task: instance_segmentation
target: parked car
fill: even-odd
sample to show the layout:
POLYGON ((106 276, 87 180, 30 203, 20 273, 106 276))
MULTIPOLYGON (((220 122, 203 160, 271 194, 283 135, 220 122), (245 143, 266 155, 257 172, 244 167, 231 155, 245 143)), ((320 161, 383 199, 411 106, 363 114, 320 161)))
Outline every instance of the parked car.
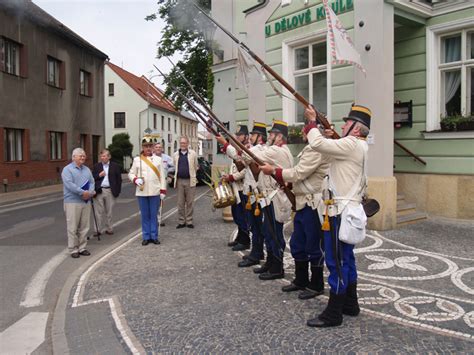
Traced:
POLYGON ((210 163, 202 157, 198 157, 198 161, 199 169, 197 172, 197 178, 198 184, 204 184, 205 182, 210 183, 211 181, 210 177, 212 173, 211 174, 212 167, 210 163))
MULTIPOLYGON (((197 178, 198 184, 204 184, 204 182, 206 182, 210 183, 211 181, 210 177, 212 168, 211 164, 202 157, 198 157, 198 161, 199 169, 197 172, 197 178)), ((173 167, 168 170, 168 174, 167 179, 170 187, 174 187, 174 180, 175 168, 173 167)))

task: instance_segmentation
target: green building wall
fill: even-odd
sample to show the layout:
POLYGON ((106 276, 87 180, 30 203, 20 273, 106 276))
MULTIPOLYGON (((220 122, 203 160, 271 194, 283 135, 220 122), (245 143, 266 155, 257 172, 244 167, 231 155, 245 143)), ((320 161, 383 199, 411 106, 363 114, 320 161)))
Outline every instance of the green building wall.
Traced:
MULTIPOLYGON (((395 129, 395 138, 404 146, 427 162, 426 166, 416 161, 396 145, 394 158, 395 172, 450 174, 474 174, 474 139, 450 139, 428 140, 424 138, 422 132, 426 130, 426 55, 426 27, 422 25, 418 26, 405 26, 395 28, 394 93, 394 100, 405 102, 413 99, 413 126, 395 129)), ((474 16, 474 10, 470 9, 430 18, 425 25, 430 26, 474 16)))

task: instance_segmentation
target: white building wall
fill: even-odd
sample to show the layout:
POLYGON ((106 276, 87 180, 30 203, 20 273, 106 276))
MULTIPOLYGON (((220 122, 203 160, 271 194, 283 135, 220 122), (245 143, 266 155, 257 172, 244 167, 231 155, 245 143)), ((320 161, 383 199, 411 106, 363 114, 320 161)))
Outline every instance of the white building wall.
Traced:
POLYGON ((105 100, 105 141, 107 147, 112 141, 112 137, 118 133, 128 133, 130 136, 130 140, 133 145, 133 155, 139 155, 141 144, 141 137, 143 137, 145 129, 148 127, 152 130, 152 134, 158 134, 161 138, 165 140, 165 153, 168 153, 168 147, 171 147, 171 152, 174 152, 174 141, 179 145, 180 127, 180 116, 151 106, 147 111, 148 103, 118 75, 106 65, 104 70, 105 82, 104 80, 105 100), (114 129, 114 112, 125 112, 126 118, 125 128, 114 129), (114 96, 110 96, 108 91, 109 83, 114 83, 114 96), (156 129, 154 126, 153 114, 157 114, 157 122, 156 129), (162 127, 162 115, 165 119, 164 130, 162 127), (174 129, 174 121, 176 120, 176 132, 174 129), (168 118, 170 118, 170 124, 168 127, 168 118))

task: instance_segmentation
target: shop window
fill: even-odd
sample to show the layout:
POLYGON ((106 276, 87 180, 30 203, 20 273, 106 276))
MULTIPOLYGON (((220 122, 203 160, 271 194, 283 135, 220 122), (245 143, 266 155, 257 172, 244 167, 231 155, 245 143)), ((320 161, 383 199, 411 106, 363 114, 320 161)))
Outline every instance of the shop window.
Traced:
MULTIPOLYGON (((294 49, 294 58, 293 73, 295 85, 295 89, 321 112, 327 113, 327 63, 326 42, 308 44, 294 49)), ((304 122, 304 107, 301 105, 296 105, 296 122, 304 122)))
POLYGON ((63 158, 63 153, 62 149, 63 145, 63 134, 62 132, 58 132, 50 131, 49 134, 50 145, 49 149, 50 153, 50 160, 59 160, 63 158))
POLYGON ((14 129, 6 128, 4 131, 4 139, 5 145, 4 149, 5 153, 5 160, 10 162, 17 161, 22 161, 23 159, 24 129, 14 129))
POLYGON ((114 128, 125 128, 126 126, 126 116, 125 112, 115 112, 114 115, 114 128))

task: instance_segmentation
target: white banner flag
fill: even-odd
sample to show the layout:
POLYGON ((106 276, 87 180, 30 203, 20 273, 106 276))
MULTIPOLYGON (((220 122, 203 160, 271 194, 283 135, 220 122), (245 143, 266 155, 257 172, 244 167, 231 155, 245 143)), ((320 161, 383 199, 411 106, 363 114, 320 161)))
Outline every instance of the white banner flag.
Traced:
POLYGON ((330 45, 331 55, 333 64, 352 64, 357 67, 365 74, 366 72, 362 65, 360 55, 354 47, 353 43, 347 32, 342 25, 342 24, 332 9, 328 4, 328 0, 322 0, 325 8, 328 34, 328 38, 327 40, 330 45))

